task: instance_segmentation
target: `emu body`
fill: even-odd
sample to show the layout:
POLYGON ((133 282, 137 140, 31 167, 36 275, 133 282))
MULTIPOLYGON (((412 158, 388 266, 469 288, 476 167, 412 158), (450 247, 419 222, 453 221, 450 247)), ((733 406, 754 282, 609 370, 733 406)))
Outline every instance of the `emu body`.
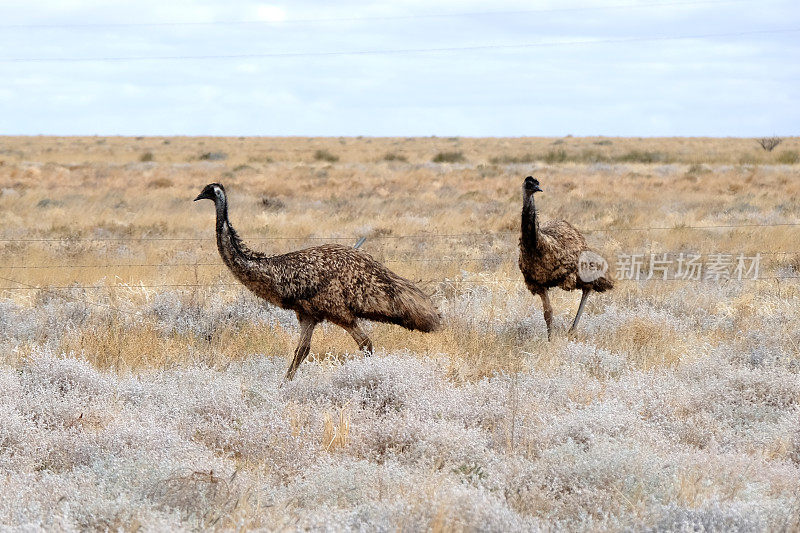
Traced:
POLYGON ((224 262, 238 280, 252 292, 273 305, 294 311, 297 315, 301 331, 301 337, 286 375, 287 379, 291 380, 300 364, 309 353, 314 327, 326 319, 349 332, 361 350, 368 354, 373 350, 372 342, 358 323, 359 318, 396 324, 408 329, 429 332, 440 327, 441 317, 429 298, 410 281, 392 272, 364 252, 336 244, 328 244, 272 256, 250 250, 241 240, 228 219, 227 197, 222 185, 214 183, 206 186, 195 200, 208 199, 214 201, 216 209, 216 237, 218 250, 224 262))
POLYGON ((534 202, 534 194, 541 191, 538 180, 528 176, 523 184, 523 203, 521 229, 519 266, 528 289, 542 299, 544 316, 547 328, 548 340, 552 338, 552 309, 547 292, 550 288, 557 287, 567 291, 582 289, 581 302, 569 332, 575 332, 587 298, 591 291, 602 292, 613 288, 613 280, 606 274, 589 282, 581 277, 579 267, 581 254, 590 251, 583 236, 575 227, 563 220, 556 220, 540 226, 538 214, 534 202))

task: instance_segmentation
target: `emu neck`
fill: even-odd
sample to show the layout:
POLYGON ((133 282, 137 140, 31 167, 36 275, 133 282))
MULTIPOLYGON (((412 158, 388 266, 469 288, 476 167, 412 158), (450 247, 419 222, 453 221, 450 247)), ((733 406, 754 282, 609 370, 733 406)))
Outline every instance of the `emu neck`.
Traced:
POLYGON ((228 218, 227 202, 223 200, 215 202, 216 210, 216 233, 218 250, 223 260, 228 267, 236 273, 236 270, 247 258, 241 247, 240 239, 235 231, 232 227, 228 218))
POLYGON ((524 194, 521 225, 522 233, 522 241, 527 247, 532 249, 537 247, 539 243, 539 223, 537 213, 534 202, 534 194, 524 194))

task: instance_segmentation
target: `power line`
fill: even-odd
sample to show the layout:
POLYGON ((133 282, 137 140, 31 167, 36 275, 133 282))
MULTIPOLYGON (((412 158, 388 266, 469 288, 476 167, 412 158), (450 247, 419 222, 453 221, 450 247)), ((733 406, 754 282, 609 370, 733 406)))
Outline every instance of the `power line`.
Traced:
POLYGON ((618 44, 642 42, 654 42, 676 40, 713 38, 718 37, 734 37, 750 35, 800 32, 800 28, 786 28, 700 34, 692 34, 672 36, 636 37, 571 41, 560 41, 512 44, 500 44, 423 48, 365 50, 343 51, 256 53, 238 54, 194 55, 138 56, 66 57, 32 57, 0 58, 0 62, 11 63, 20 62, 114 62, 137 61, 242 59, 250 59, 353 56, 368 55, 391 55, 460 52, 469 51, 526 49, 544 47, 574 46, 604 44, 618 44))
POLYGON ((380 16, 311 18, 299 19, 271 20, 208 21, 202 22, 181 21, 163 22, 80 23, 62 24, 14 24, 0 25, 0 29, 84 29, 130 27, 222 26, 304 24, 338 22, 363 22, 401 20, 412 20, 446 18, 475 17, 506 15, 519 15, 545 13, 599 11, 621 9, 631 9, 726 4, 741 3, 748 0, 700 0, 690 1, 621 4, 602 6, 592 6, 557 8, 547 8, 520 10, 438 13, 401 15, 390 15, 380 16))

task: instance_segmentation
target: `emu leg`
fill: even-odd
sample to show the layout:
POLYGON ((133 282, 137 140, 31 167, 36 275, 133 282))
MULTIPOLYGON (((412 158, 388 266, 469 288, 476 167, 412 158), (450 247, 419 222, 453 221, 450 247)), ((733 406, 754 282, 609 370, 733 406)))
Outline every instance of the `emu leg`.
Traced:
POLYGON ((575 332, 586 301, 588 296, 592 289, 583 289, 582 297, 580 303, 578 310, 572 325, 569 330, 570 334, 575 332))
POLYGON ((550 303, 548 295, 546 291, 539 293, 542 300, 544 318, 546 323, 548 340, 549 341, 551 340, 552 332, 552 307, 550 303))
POLYGON ((373 350, 373 346, 371 341, 365 332, 364 332, 359 325, 354 323, 353 325, 343 328, 348 331, 358 345, 359 349, 364 352, 364 354, 368 356, 372 354, 373 350))
POLYGON ((285 379, 292 380, 298 367, 307 356, 310 350, 310 345, 313 332, 317 322, 310 318, 306 317, 301 317, 300 320, 301 334, 299 342, 294 354, 294 358, 287 371, 285 379))

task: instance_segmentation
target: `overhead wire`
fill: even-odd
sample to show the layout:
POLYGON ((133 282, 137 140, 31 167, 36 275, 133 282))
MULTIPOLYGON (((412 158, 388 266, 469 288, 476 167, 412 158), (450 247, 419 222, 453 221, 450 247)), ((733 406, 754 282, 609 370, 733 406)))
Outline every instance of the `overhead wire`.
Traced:
POLYGON ((205 26, 270 25, 283 25, 340 22, 366 22, 400 20, 409 20, 516 15, 547 13, 602 11, 620 9, 640 9, 687 6, 691 7, 741 3, 748 0, 705 0, 687 1, 673 2, 628 3, 600 6, 584 6, 507 10, 494 10, 465 12, 423 13, 400 15, 370 15, 354 17, 329 17, 282 19, 278 17, 244 20, 189 21, 141 22, 108 22, 68 23, 0 24, 0 29, 85 29, 126 27, 205 26))
POLYGON ((563 41, 550 41, 530 43, 498 44, 393 49, 345 50, 305 52, 281 52, 222 54, 127 56, 61 57, 0 57, 0 62, 8 63, 29 62, 115 62, 138 61, 243 59, 319 57, 374 55, 390 55, 440 53, 468 51, 525 49, 541 47, 549 47, 648 42, 726 37, 735 37, 749 35, 791 33, 800 32, 800 28, 783 28, 781 29, 765 29, 728 32, 660 36, 645 36, 618 38, 563 41))

